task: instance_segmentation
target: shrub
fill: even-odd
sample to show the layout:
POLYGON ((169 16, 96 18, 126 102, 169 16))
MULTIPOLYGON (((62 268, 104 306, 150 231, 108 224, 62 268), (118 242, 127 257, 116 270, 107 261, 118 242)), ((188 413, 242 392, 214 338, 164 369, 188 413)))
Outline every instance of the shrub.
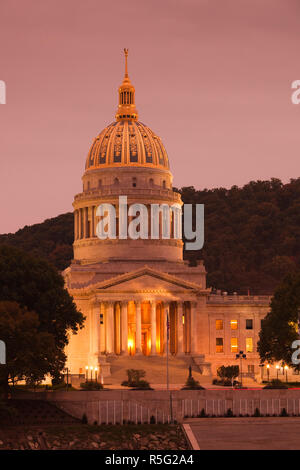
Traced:
POLYGON ((288 387, 289 386, 285 383, 277 379, 273 379, 272 381, 262 388, 267 389, 287 389, 288 387))
POLYGON ((222 381, 229 381, 231 385, 232 380, 236 378, 239 374, 239 366, 235 365, 231 365, 233 366, 222 366, 217 369, 217 372, 218 378, 219 376, 222 381))
POLYGON ((231 408, 228 408, 226 413, 225 416, 228 417, 233 417, 233 415, 234 417, 233 412, 231 408))
POLYGON ((122 382, 121 385, 136 389, 146 389, 151 390, 150 383, 143 379, 143 377, 145 377, 146 372, 143 370, 128 369, 126 372, 127 372, 128 380, 122 382))
POLYGON ((80 386, 83 390, 88 391, 96 391, 101 390, 103 389, 103 385, 101 383, 92 381, 87 381, 82 383, 81 382, 80 386))
POLYGON ((282 417, 288 417, 289 416, 285 408, 282 408, 280 415, 282 417))
POLYGON ((81 420, 82 424, 88 424, 88 422, 86 414, 84 413, 81 420))
POLYGON ((256 408, 253 416, 256 417, 260 417, 261 415, 260 410, 257 408, 256 408))
POLYGON ((186 381, 185 386, 181 389, 185 390, 202 389, 206 389, 200 385, 198 381, 197 381, 191 376, 190 375, 186 381))

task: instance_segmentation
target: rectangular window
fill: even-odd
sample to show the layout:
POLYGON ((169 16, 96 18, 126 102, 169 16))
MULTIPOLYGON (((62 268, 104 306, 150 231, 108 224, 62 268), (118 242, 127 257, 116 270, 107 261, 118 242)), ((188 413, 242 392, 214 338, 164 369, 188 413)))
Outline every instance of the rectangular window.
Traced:
POLYGON ((254 374, 254 365, 248 365, 248 373, 254 374))
POLYGON ((251 319, 246 319, 246 329, 251 330, 253 329, 253 320, 251 319))
POLYGON ((236 338, 231 338, 231 352, 233 353, 237 353, 238 351, 238 339, 236 338))
POLYGON ((231 325, 231 329, 234 330, 238 329, 238 321, 236 320, 231 320, 230 325, 231 325))
POLYGON ((216 320, 216 330, 223 330, 223 320, 216 320))
POLYGON ((253 351, 253 339, 252 337, 250 338, 246 338, 246 353, 252 353, 253 351))
POLYGON ((223 338, 216 338, 216 352, 219 353, 223 352, 223 338))

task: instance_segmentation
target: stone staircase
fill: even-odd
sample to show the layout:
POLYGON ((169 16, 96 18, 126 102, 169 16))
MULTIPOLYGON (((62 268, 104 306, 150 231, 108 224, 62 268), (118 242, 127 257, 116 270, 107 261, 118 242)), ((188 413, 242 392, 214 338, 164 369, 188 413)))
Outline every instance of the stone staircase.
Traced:
MULTIPOLYGON (((152 386, 159 385, 165 386, 167 381, 167 360, 165 356, 108 356, 107 361, 110 365, 111 376, 105 378, 104 383, 108 385, 119 385, 127 378, 126 369, 140 369, 146 372, 145 378, 152 386)), ((193 362, 193 358, 189 356, 177 357, 170 355, 169 358, 169 384, 179 388, 184 385, 187 379, 190 365, 192 366, 193 377, 201 383, 202 376, 197 365, 193 362)))

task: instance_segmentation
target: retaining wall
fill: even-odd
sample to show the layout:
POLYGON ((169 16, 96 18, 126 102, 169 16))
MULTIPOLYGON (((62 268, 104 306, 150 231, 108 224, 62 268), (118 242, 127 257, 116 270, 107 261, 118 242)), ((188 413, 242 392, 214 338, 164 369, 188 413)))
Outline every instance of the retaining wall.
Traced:
POLYGON ((253 415, 257 407, 262 415, 280 415, 284 407, 289 415, 300 415, 300 389, 278 390, 229 390, 171 391, 142 391, 116 390, 93 392, 80 391, 60 392, 39 392, 26 396, 22 394, 22 398, 39 399, 49 400, 68 413, 78 418, 82 418, 85 413, 89 423, 99 423, 113 424, 126 422, 143 423, 152 421, 165 423, 171 421, 171 412, 173 418, 180 422, 186 417, 195 417, 200 414, 203 409, 207 415, 223 416, 230 407, 235 416, 244 415, 253 415))

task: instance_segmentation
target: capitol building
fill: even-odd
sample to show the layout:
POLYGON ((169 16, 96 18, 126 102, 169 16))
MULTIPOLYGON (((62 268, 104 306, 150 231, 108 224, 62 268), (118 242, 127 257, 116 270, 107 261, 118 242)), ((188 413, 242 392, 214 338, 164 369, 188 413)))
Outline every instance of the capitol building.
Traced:
MULTIPOLYGON (((77 306, 86 318, 83 328, 75 335, 71 335, 67 349, 67 364, 72 374, 85 374, 86 367, 92 367, 102 372, 104 379, 111 376, 111 363, 125 358, 129 369, 136 357, 141 357, 150 364, 154 356, 163 361, 168 350, 170 357, 191 365, 202 375, 215 375, 218 366, 238 364, 235 355, 242 350, 246 355, 242 370, 252 376, 260 374, 257 342, 262 320, 269 310, 270 297, 264 296, 247 296, 215 294, 206 285, 206 271, 202 260, 194 267, 183 259, 183 241, 174 237, 174 229, 171 218, 170 238, 166 239, 160 235, 158 239, 125 239, 119 236, 119 223, 116 219, 116 238, 99 239, 96 232, 100 217, 96 214, 99 204, 109 203, 114 206, 118 215, 119 196, 127 196, 128 205, 139 202, 148 208, 152 204, 183 205, 180 194, 172 188, 172 177, 167 152, 160 137, 139 119, 139 115, 135 102, 135 89, 129 78, 127 67, 128 52, 125 48, 125 76, 118 92, 118 105, 114 121, 106 127, 94 138, 86 159, 85 170, 82 177, 83 189, 74 199, 74 258, 71 264, 64 272, 65 283, 77 306)), ((149 217, 149 234, 151 227, 151 218, 149 217)))

